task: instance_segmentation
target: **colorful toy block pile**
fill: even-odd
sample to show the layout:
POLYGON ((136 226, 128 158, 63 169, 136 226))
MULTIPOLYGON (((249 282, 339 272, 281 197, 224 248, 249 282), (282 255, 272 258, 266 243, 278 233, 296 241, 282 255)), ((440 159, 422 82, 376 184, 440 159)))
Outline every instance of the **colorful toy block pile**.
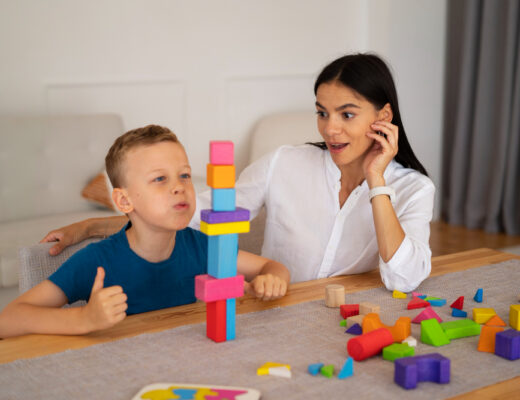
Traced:
POLYGON ((234 152, 233 141, 210 141, 210 162, 207 166, 207 183, 211 188, 212 209, 201 210, 201 231, 208 236, 208 274, 197 276, 195 282, 195 295, 197 299, 206 302, 206 315, 207 337, 217 342, 235 339, 236 298, 243 295, 244 276, 237 274, 238 234, 249 232, 249 211, 245 209, 236 207, 234 152))

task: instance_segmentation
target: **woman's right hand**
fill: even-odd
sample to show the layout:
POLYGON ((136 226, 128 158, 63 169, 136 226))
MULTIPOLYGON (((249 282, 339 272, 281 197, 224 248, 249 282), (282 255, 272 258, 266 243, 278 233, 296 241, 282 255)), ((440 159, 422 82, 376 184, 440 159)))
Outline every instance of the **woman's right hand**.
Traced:
POLYGON ((39 243, 52 242, 58 242, 49 249, 49 254, 54 256, 59 254, 67 247, 80 242, 88 237, 88 220, 78 222, 68 225, 49 232, 39 243))

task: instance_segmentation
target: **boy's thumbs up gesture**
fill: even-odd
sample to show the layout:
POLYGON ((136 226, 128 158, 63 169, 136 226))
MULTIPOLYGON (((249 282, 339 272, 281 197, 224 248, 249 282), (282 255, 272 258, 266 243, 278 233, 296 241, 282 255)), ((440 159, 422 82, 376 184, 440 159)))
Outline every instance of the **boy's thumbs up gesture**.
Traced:
POLYGON ((108 328, 123 320, 126 316, 127 302, 126 304, 127 296, 123 291, 121 286, 113 286, 104 288, 105 271, 102 267, 98 267, 96 276, 93 284, 89 301, 84 310, 89 331, 93 331, 108 328))

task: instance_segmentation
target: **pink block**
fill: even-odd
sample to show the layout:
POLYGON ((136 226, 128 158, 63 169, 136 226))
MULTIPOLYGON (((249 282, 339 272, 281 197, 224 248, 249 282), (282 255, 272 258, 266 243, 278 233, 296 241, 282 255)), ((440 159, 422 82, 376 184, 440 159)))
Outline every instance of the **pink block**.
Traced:
POLYGON ((195 297, 200 300, 206 302, 211 302, 244 296, 244 291, 243 290, 244 278, 243 274, 227 278, 218 279, 206 274, 204 275, 199 275, 195 277, 195 297))
POLYGON ((416 323, 420 325, 421 321, 434 318, 438 320, 439 323, 442 323, 443 321, 433 309, 430 305, 429 307, 426 308, 420 313, 412 320, 412 323, 416 323))
POLYGON ((234 165, 234 145, 232 141, 210 141, 210 164, 215 165, 234 165))
POLYGON ((417 297, 422 295, 421 293, 413 291, 412 293, 412 297, 417 297))

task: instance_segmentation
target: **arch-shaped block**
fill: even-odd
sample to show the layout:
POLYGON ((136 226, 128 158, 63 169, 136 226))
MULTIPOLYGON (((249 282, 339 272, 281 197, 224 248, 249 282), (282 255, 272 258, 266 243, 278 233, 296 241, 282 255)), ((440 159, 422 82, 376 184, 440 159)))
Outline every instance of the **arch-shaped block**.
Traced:
POLYGON ((405 339, 411 335, 411 318, 407 317, 400 317, 393 326, 388 326, 383 324, 380 319, 379 315, 374 313, 370 313, 365 316, 362 323, 363 333, 367 333, 375 330, 380 328, 384 328, 388 329, 391 333, 393 337, 394 342, 401 342, 405 339))
POLYGON ((396 359, 394 362, 395 367, 394 372, 394 381, 405 389, 411 389, 416 388, 418 382, 429 381, 441 384, 445 384, 450 382, 450 360, 438 353, 432 353, 423 355, 396 359))

